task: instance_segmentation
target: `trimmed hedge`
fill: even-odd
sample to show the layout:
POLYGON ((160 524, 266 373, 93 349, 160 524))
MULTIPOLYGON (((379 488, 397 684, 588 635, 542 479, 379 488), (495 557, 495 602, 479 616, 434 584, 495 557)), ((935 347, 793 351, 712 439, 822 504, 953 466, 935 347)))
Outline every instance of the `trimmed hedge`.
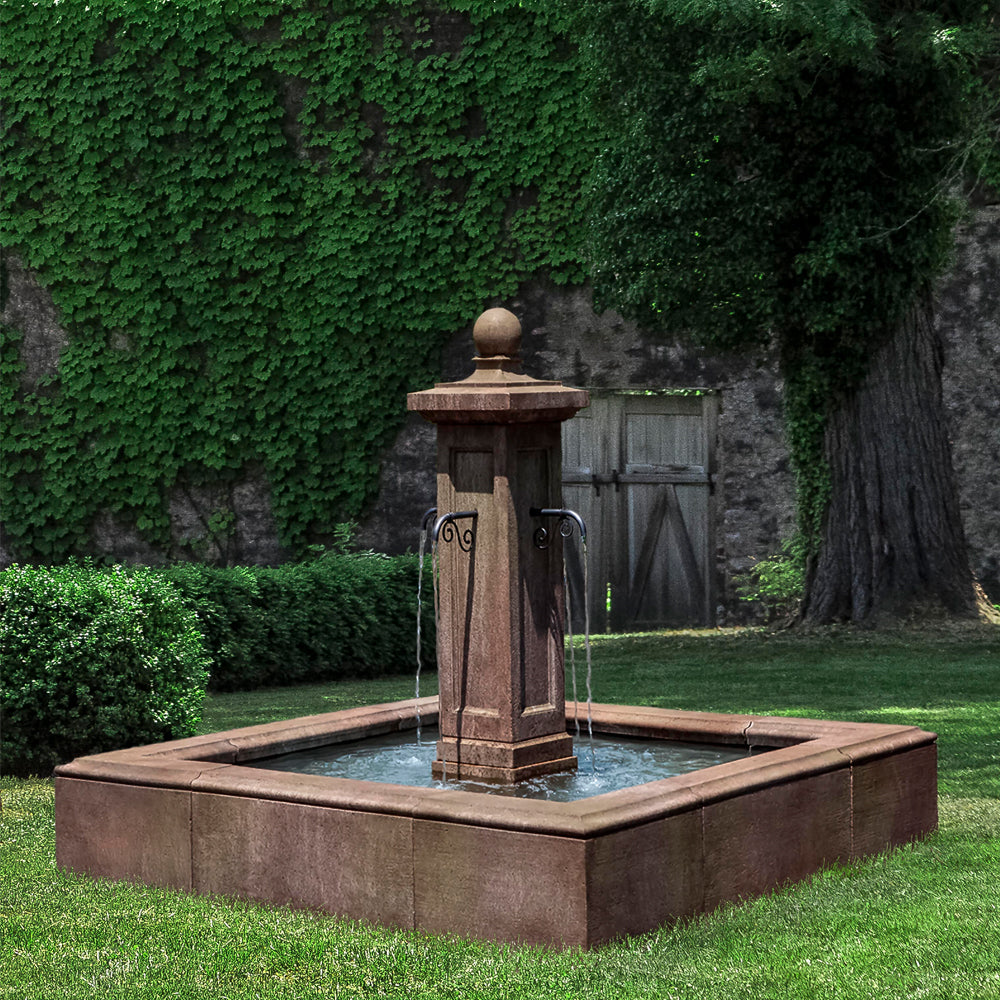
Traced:
MULTIPOLYGON (((418 561, 415 556, 388 557, 373 553, 328 552, 313 561, 270 568, 259 567, 219 568, 196 564, 177 565, 161 572, 181 591, 190 606, 196 609, 211 662, 210 690, 227 691, 314 681, 333 681, 349 677, 372 677, 415 670, 418 561)), ((424 662, 434 664, 434 615, 428 606, 423 617, 424 662)))
POLYGON ((210 662, 208 687, 215 690, 249 689, 260 685, 262 676, 258 658, 265 644, 259 585, 256 571, 246 567, 220 568, 196 564, 182 564, 159 570, 161 574, 176 587, 191 610, 196 613, 201 633, 210 662))
POLYGON ((0 651, 3 667, 0 677, 0 770, 17 775, 48 774, 55 765, 81 755, 193 735, 204 695, 208 663, 196 616, 169 581, 148 570, 101 569, 72 564, 54 568, 13 566, 0 573, 0 651))
MULTIPOLYGON (((222 691, 408 672, 415 669, 417 557, 390 558, 372 553, 329 552, 311 562, 271 568, 217 568, 191 563, 159 570, 70 564, 59 567, 12 567, 0 572, 0 741, 0 767, 5 774, 47 774, 57 764, 78 756, 193 735, 206 686, 222 691)), ((424 663, 434 665, 434 621, 430 606, 422 623, 424 663)))

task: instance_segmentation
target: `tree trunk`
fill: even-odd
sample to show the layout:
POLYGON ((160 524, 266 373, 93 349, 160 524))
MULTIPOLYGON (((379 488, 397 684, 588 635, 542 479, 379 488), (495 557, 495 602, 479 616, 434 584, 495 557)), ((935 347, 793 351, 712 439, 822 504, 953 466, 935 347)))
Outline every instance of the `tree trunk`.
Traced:
POLYGON ((933 325, 929 295, 910 311, 892 335, 875 351, 863 384, 834 407, 828 419, 824 447, 831 474, 831 493, 820 552, 807 569, 806 588, 800 618, 807 623, 847 622, 873 624, 917 616, 976 618, 979 611, 978 591, 969 564, 942 401, 943 344, 933 325))

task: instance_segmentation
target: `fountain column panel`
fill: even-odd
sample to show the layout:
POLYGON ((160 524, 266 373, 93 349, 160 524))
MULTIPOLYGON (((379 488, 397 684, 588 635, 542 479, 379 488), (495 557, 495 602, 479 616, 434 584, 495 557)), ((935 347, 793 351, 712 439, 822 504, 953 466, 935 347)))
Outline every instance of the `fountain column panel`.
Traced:
POLYGON ((561 508, 561 423, 590 403, 586 391, 528 377, 519 370, 520 324, 512 312, 491 308, 475 323, 475 371, 466 379, 408 395, 408 407, 438 425, 437 506, 439 516, 454 512, 468 515, 444 525, 437 549, 439 573, 438 665, 440 696, 440 737, 434 771, 447 777, 475 777, 511 782, 576 766, 571 737, 566 733, 564 683, 564 606, 561 539, 558 531, 548 532, 552 543, 542 549, 534 543, 535 532, 545 524, 537 509, 561 508))

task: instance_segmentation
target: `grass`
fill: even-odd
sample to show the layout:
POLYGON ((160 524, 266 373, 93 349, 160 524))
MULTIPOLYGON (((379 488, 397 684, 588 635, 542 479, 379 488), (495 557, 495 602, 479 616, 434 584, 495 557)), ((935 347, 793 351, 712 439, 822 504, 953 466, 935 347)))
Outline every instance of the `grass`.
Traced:
MULTIPOLYGON (((594 641, 594 699, 715 710, 915 723, 940 733, 941 830, 923 842, 856 865, 825 870, 809 881, 693 921, 587 953, 520 948, 381 929, 318 915, 66 875, 55 868, 52 783, 3 779, 0 854, 0 998, 199 998, 271 1000, 314 997, 617 998, 792 1000, 799 998, 997 1000, 1000 985, 1000 628, 952 634, 872 635, 827 631, 809 635, 736 634, 600 637, 594 641)), ((203 732, 411 695, 412 678, 389 679, 213 696, 205 706, 203 732)), ((433 677, 424 677, 421 693, 433 693, 433 677)))

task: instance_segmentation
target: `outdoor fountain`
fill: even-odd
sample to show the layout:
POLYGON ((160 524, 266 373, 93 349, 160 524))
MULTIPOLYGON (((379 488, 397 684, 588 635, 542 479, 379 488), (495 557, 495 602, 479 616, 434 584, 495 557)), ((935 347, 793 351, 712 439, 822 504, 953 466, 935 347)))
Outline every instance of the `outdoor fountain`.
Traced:
POLYGON ((560 424, 588 403, 586 392, 522 375, 517 361, 520 325, 506 310, 488 310, 476 323, 477 368, 469 378, 410 395, 409 406, 437 424, 438 654, 440 699, 411 699, 80 758, 56 770, 57 862, 72 871, 309 908, 399 927, 557 946, 591 946, 759 894, 837 862, 847 862, 923 836, 937 826, 936 736, 913 727, 684 712, 641 707, 564 703, 561 526, 585 526, 560 504, 560 424), (448 787, 453 779, 472 778, 511 790, 527 779, 577 767, 566 711, 572 719, 588 711, 594 733, 738 748, 740 759, 568 802, 488 794, 448 787), (434 771, 442 780, 430 788, 264 769, 253 765, 282 754, 367 739, 439 724, 434 771))

